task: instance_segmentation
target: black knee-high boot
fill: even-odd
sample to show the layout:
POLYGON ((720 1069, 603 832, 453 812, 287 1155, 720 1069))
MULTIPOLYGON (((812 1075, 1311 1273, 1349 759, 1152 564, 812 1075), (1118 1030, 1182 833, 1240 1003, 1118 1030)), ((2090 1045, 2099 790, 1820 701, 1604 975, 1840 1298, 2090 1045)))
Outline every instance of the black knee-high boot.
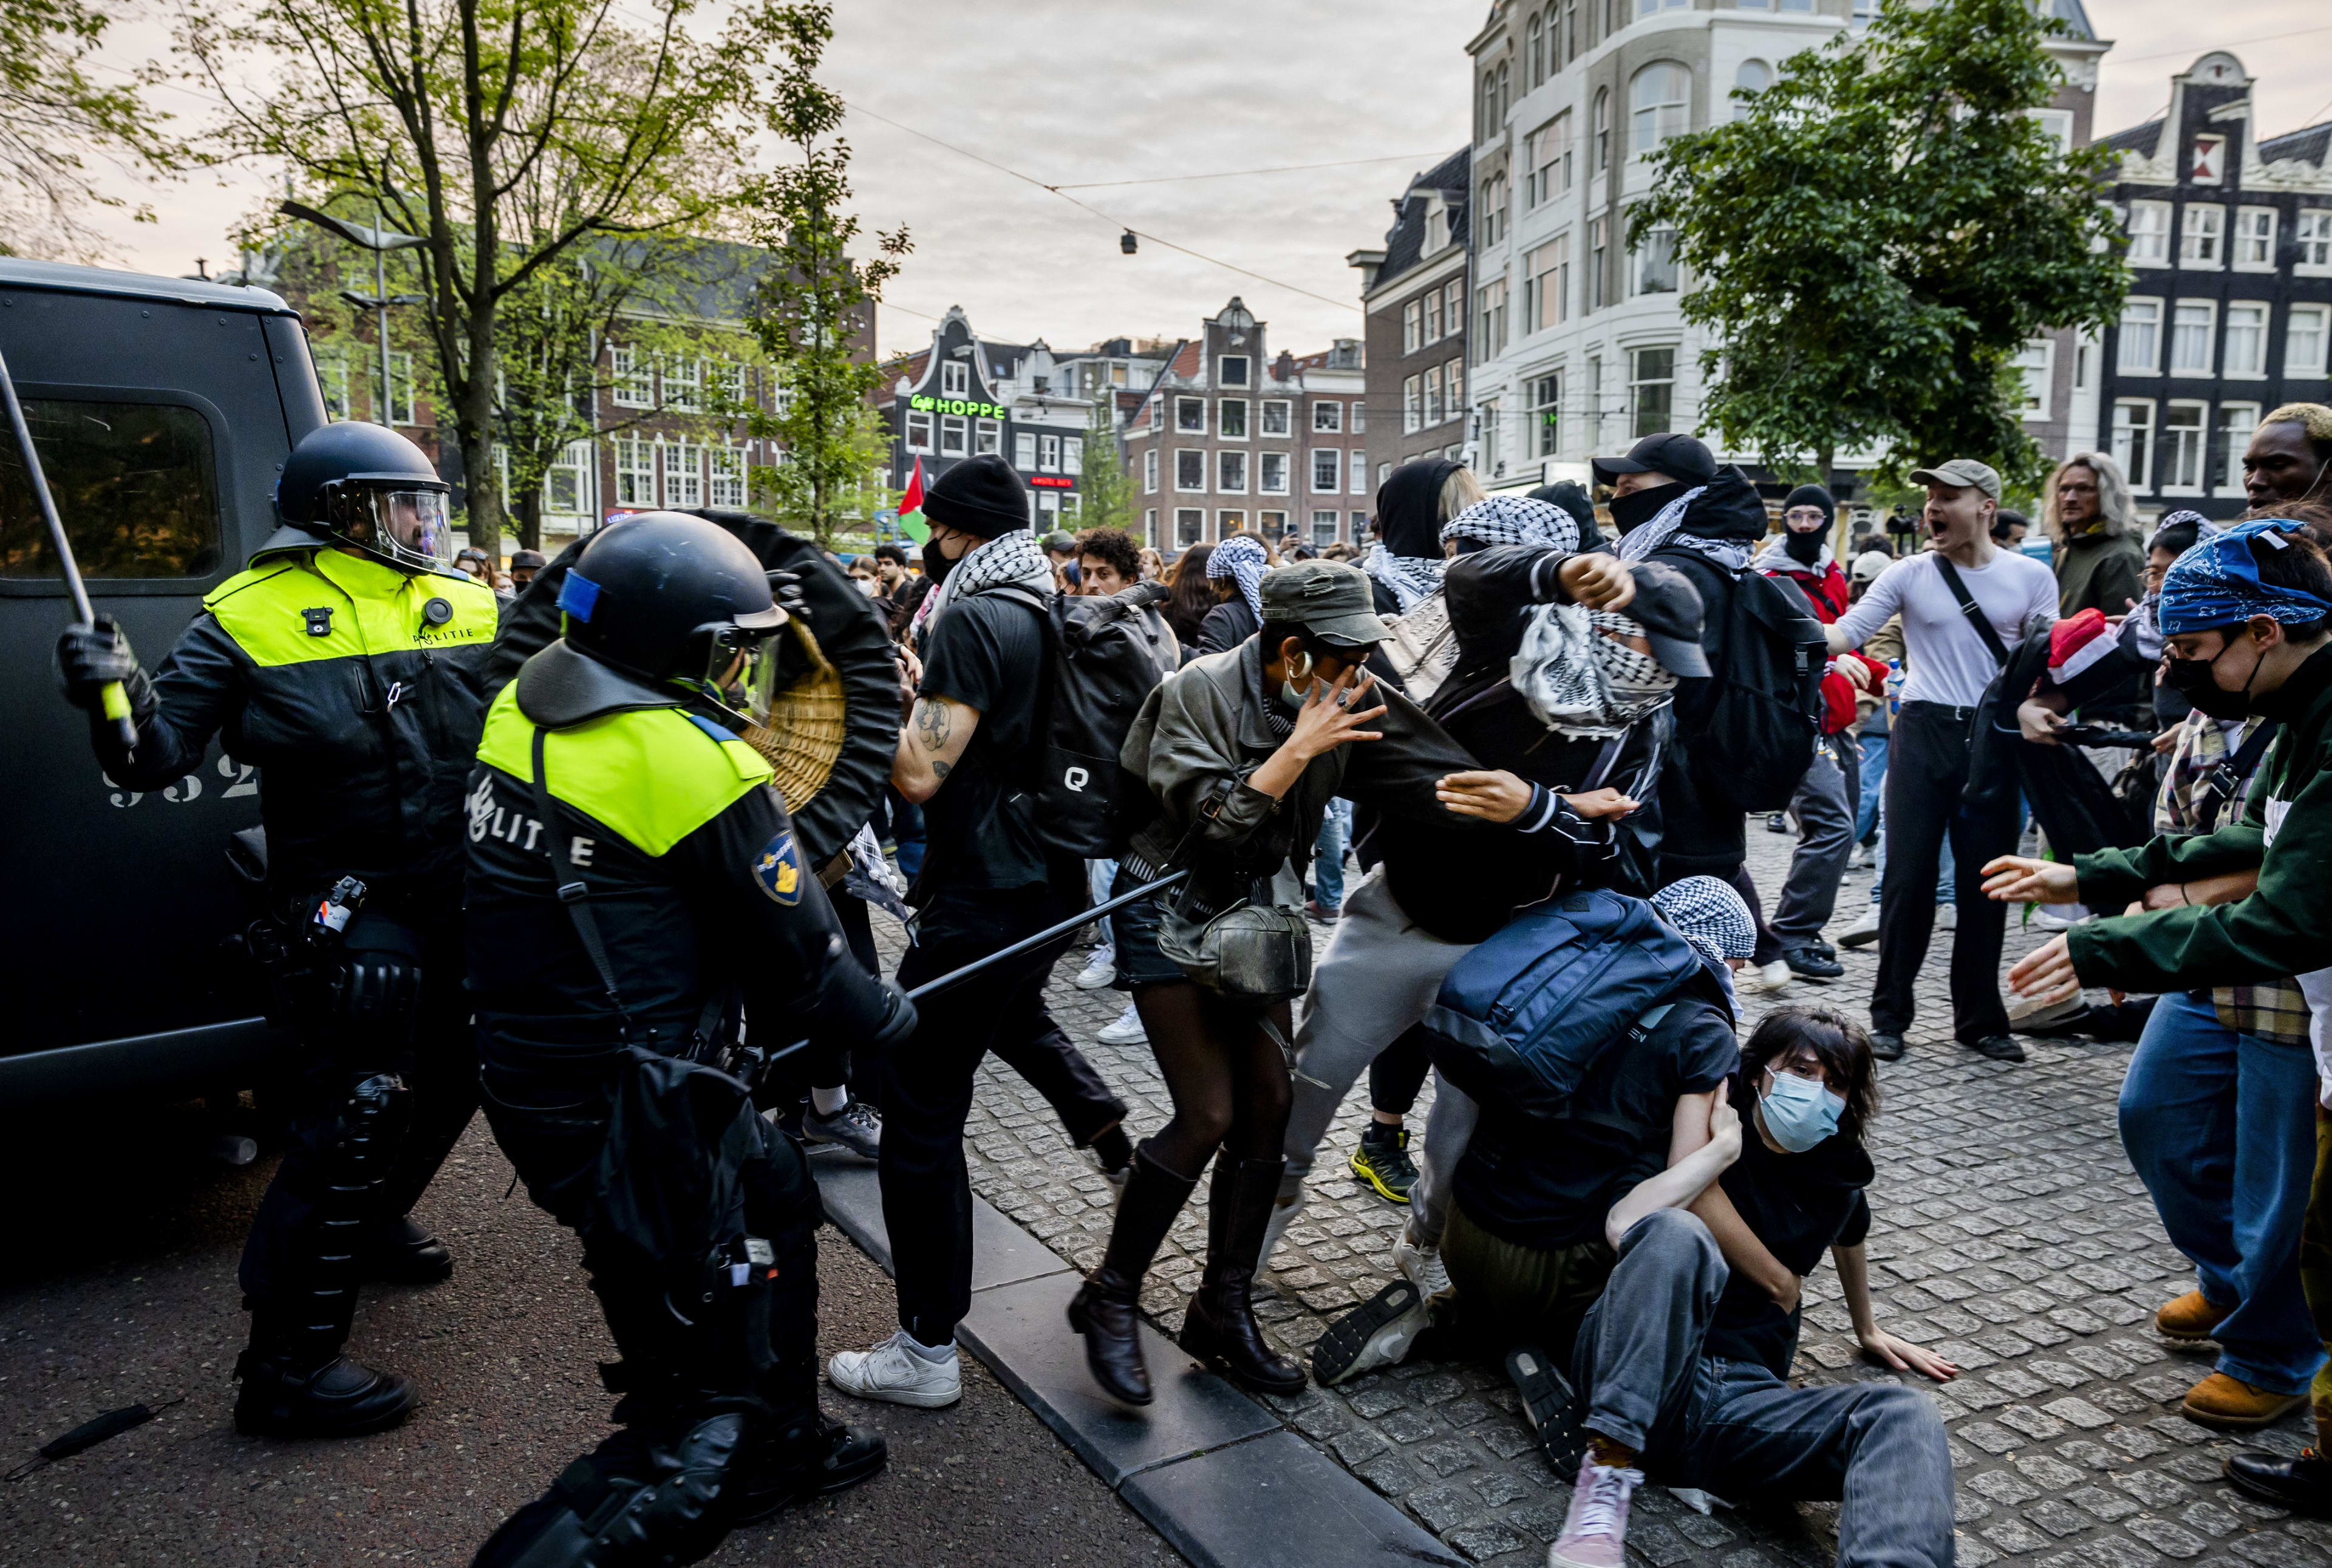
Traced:
POLYGON ((1226 1152, 1218 1156, 1210 1194, 1209 1248, 1203 1284, 1188 1308, 1180 1343, 1192 1356, 1222 1365, 1235 1379, 1262 1391, 1285 1394, 1301 1391, 1306 1381, 1301 1367, 1271 1349, 1253 1315, 1249 1298, 1263 1242, 1285 1161, 1234 1160, 1226 1152))
POLYGON ((1139 1292, 1142 1281, 1172 1223, 1194 1190, 1196 1181, 1178 1176, 1156 1161, 1144 1145, 1136 1151, 1104 1259, 1070 1304, 1067 1315, 1071 1327, 1085 1337, 1088 1366, 1099 1385, 1113 1397, 1129 1404, 1147 1405, 1153 1395, 1139 1343, 1139 1292))

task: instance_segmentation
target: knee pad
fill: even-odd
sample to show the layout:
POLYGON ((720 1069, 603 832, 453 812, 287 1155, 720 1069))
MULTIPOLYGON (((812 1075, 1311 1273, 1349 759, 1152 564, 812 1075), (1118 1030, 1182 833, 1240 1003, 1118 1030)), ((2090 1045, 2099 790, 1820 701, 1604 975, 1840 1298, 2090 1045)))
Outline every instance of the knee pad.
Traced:
POLYGON ((566 1468, 545 1496, 521 1509, 502 1526, 473 1558, 473 1568, 630 1568, 698 1562, 711 1552, 726 1532, 714 1506, 746 1436, 747 1415, 726 1410, 661 1433, 644 1429, 623 1431, 566 1468))

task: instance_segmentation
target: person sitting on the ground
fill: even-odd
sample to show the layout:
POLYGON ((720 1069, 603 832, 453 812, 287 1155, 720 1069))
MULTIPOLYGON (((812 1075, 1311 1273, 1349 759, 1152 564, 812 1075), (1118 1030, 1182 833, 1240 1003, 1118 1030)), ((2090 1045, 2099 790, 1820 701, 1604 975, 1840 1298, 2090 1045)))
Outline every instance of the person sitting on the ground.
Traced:
POLYGON ((1314 1348, 1314 1379, 1326 1386, 1405 1359, 1430 1321, 1459 1322, 1474 1339, 1500 1346, 1529 1342, 1568 1353, 1581 1318, 1601 1292, 1614 1259, 1601 1229, 1612 1205, 1640 1181, 1680 1163, 1708 1142, 1716 1093, 1738 1065, 1730 977, 1754 949, 1755 932, 1744 903, 1728 883, 1693 876, 1661 889, 1650 901, 1665 921, 1690 942, 1703 964, 1630 1049, 1606 1048, 1582 1077, 1562 1121, 1553 1123, 1498 1104, 1484 1104, 1455 1172, 1441 1254, 1449 1288, 1429 1299, 1408 1278, 1395 1281, 1330 1327, 1314 1348))
POLYGON ((1871 1218, 1864 1190, 1874 1173, 1862 1137, 1877 1108, 1876 1066, 1866 1032, 1833 1010, 1784 1008, 1767 1015, 1750 1037, 1705 1147, 1669 1170, 1641 1183, 1611 1209, 1602 1229, 1618 1258, 1601 1298, 1588 1314, 1569 1360, 1575 1397, 1549 1373, 1556 1362, 1538 1345, 1518 1347, 1507 1362, 1551 1457, 1564 1465, 1583 1441, 1565 1527, 1550 1552, 1552 1568, 1607 1568, 1622 1563, 1630 1492, 1646 1478, 1760 1502, 1841 1499, 1837 1562, 1843 1568, 1953 1563, 1953 1463, 1934 1403, 1888 1380, 1793 1389, 1787 1384, 1799 1335, 1802 1285, 1829 1249, 1859 1343, 1885 1365, 1947 1382, 1959 1368, 1878 1328, 1869 1292, 1864 1243, 1871 1218))

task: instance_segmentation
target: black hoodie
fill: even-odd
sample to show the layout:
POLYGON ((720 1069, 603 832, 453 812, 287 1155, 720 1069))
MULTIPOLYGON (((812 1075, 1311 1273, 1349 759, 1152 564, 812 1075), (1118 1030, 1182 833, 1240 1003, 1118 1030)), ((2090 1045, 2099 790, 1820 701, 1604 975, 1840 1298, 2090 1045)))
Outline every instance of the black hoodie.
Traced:
MULTIPOLYGON (((1383 547, 1394 556, 1437 560, 1442 559, 1440 496, 1447 479, 1462 465, 1455 461, 1436 458, 1413 460, 1391 471, 1377 492, 1375 529, 1383 547)), ((1383 584, 1371 580, 1375 613, 1383 617, 1402 613, 1395 596, 1383 584)))

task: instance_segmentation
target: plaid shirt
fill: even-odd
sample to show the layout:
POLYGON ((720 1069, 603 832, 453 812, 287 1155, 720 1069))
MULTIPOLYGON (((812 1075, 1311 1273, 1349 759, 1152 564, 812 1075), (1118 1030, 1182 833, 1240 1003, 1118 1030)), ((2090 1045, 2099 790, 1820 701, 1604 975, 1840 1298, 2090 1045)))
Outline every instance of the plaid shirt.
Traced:
MULTIPOLYGON (((2177 835, 2212 831, 2233 802, 2220 802, 2203 821, 2193 799, 2196 785, 2249 737, 2260 720, 2250 719, 2238 730, 2197 711, 2189 715, 2167 760, 2155 806, 2154 825, 2158 834, 2177 835)), ((2286 1046, 2308 1047, 2310 1011, 2294 980, 2287 980, 2213 989, 2213 1012, 2221 1025, 2237 1032, 2286 1046)), ((2246 798, 2252 780, 2245 780, 2246 798)))

